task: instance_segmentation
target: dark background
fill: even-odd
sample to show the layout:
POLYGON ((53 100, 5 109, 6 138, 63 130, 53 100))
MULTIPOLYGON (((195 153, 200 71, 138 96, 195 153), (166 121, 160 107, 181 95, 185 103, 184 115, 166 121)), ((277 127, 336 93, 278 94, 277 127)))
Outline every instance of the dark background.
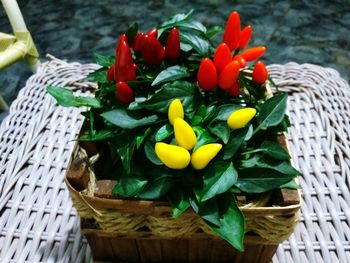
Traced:
MULTIPOLYGON (((232 9, 240 12, 242 27, 249 24, 253 25, 253 38, 249 45, 266 45, 268 50, 263 59, 268 64, 275 63, 282 64, 292 61, 299 63, 312 63, 338 70, 342 77, 349 81, 350 67, 350 0, 321 1, 315 0, 305 1, 289 0, 229 1, 217 0, 206 1, 194 0, 188 1, 152 0, 123 1, 99 0, 67 0, 55 1, 33 0, 17 0, 21 9, 28 28, 31 33, 43 62, 47 53, 68 61, 93 62, 93 52, 113 55, 117 37, 127 29, 130 24, 136 21, 144 31, 171 16, 177 13, 195 10, 194 17, 202 22, 208 27, 215 25, 223 25, 232 9)), ((9 104, 15 99, 19 91, 25 84, 26 79, 32 74, 23 63, 17 63, 0 72, 0 93, 9 104)), ((0 6, 0 32, 11 33, 11 28, 4 10, 0 6)), ((0 121, 7 114, 0 112, 0 121)))

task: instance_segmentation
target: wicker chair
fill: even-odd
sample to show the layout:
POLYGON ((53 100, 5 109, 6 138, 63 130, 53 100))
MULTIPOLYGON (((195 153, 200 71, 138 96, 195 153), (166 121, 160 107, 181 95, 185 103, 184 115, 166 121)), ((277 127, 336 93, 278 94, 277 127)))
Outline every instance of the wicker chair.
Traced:
MULTIPOLYGON (((91 251, 85 238, 81 234, 79 220, 70 200, 63 178, 74 144, 74 140, 84 120, 77 109, 58 107, 52 98, 46 92, 47 85, 56 85, 70 87, 80 93, 88 94, 96 85, 85 80, 88 74, 99 67, 94 64, 69 63, 51 57, 51 61, 45 62, 38 68, 38 72, 30 78, 13 103, 8 116, 0 125, 0 262, 67 262, 88 263, 92 262, 91 251)), ((302 172, 303 176, 299 178, 303 197, 300 223, 291 237, 280 245, 273 259, 273 263, 350 263, 350 212, 350 195, 349 191, 350 173, 350 138, 348 132, 350 128, 350 86, 335 70, 308 64, 299 65, 294 63, 283 65, 269 65, 269 73, 282 90, 289 93, 288 113, 293 124, 288 133, 291 150, 296 167, 302 172)))
MULTIPOLYGON (((7 14, 13 31, 13 35, 0 32, 0 70, 5 68, 19 60, 23 59, 33 72, 35 72, 40 62, 38 58, 39 56, 31 36, 27 28, 17 2, 14 0, 1 0, 3 6, 7 14)), ((6 103, 0 95, 0 109, 4 111, 8 109, 6 103)))

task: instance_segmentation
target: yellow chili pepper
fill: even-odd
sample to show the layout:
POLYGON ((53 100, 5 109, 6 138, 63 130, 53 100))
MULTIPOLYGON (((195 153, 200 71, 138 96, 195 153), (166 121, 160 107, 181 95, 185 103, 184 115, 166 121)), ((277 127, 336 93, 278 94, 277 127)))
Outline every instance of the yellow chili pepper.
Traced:
POLYGON ((218 153, 222 148, 222 145, 218 143, 211 143, 202 146, 197 149, 194 153, 192 153, 191 159, 191 163, 194 169, 200 170, 201 169, 205 168, 208 164, 218 153))
POLYGON ((185 149, 181 147, 174 145, 167 144, 162 142, 158 142, 155 146, 155 150, 156 154, 161 161, 168 167, 174 169, 182 169, 188 166, 189 163, 191 158, 189 152, 185 149))
POLYGON ((250 120, 256 115, 256 109, 252 108, 243 108, 237 110, 232 113, 231 114, 227 120, 228 126, 232 129, 237 129, 245 127, 250 120))
POLYGON ((176 118, 174 121, 174 133, 176 141, 177 144, 182 147, 188 150, 191 150, 195 145, 197 141, 195 133, 192 127, 184 120, 180 118, 176 118))
POLYGON ((168 109, 168 117, 169 121, 173 126, 174 121, 176 118, 180 118, 183 119, 184 117, 184 110, 180 100, 178 99, 174 99, 171 103, 168 109))

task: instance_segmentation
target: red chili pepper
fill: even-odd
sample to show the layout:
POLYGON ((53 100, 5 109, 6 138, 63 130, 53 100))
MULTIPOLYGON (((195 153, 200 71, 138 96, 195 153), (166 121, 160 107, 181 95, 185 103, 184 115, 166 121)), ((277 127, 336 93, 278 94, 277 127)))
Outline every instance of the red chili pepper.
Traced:
POLYGON ((156 65, 162 62, 165 56, 165 52, 164 48, 157 39, 146 34, 146 35, 143 41, 142 48, 142 57, 147 64, 152 65, 156 65))
POLYGON ((235 61, 230 62, 224 69, 219 76, 219 82, 218 80, 219 86, 220 88, 226 90, 230 89, 237 80, 239 74, 240 66, 239 62, 234 60, 235 61))
POLYGON ((262 61, 257 61, 255 65, 253 70, 252 77, 253 81, 259 84, 264 84, 268 77, 268 72, 265 65, 262 61))
POLYGON ((116 92, 118 100, 123 104, 126 105, 132 102, 135 98, 133 90, 131 88, 126 82, 121 81, 116 84, 116 92))
POLYGON ((116 54, 115 73, 114 78, 116 82, 121 81, 132 81, 136 79, 136 64, 134 64, 132 57, 131 51, 125 34, 123 34, 120 38, 117 45, 116 54))
POLYGON ((233 57, 233 60, 238 61, 240 65, 240 68, 244 68, 246 65, 247 64, 246 61, 242 56, 243 55, 238 55, 240 54, 236 55, 233 57))
POLYGON ((145 34, 151 37, 157 38, 158 34, 158 30, 155 28, 151 29, 145 34))
POLYGON ((228 64, 232 61, 232 55, 230 50, 226 43, 220 43, 222 44, 218 45, 214 55, 214 63, 216 67, 218 73, 220 73, 225 67, 228 64))
POLYGON ((246 47, 250 40, 252 33, 252 27, 249 25, 248 25, 241 31, 239 44, 238 47, 240 49, 244 49, 246 47))
POLYGON ((239 97, 240 93, 240 85, 238 81, 236 82, 235 82, 233 86, 228 90, 228 94, 233 97, 239 97))
POLYGON ((115 65, 116 64, 112 64, 108 69, 106 79, 109 81, 114 81, 115 65))
POLYGON ((203 58, 201 62, 197 75, 198 84, 201 89, 206 92, 210 91, 216 87, 217 85, 217 73, 216 68, 214 64, 210 58, 203 58))
POLYGON ((265 53, 266 49, 264 46, 257 46, 257 47, 246 49, 248 50, 243 51, 242 56, 247 62, 255 60, 259 58, 265 53))
POLYGON ((231 51, 236 50, 238 47, 240 39, 241 26, 240 25, 240 17, 238 12, 234 11, 230 15, 227 21, 225 29, 223 38, 223 42, 227 44, 231 51))
POLYGON ((140 52, 142 49, 142 43, 145 36, 145 34, 143 33, 137 33, 134 39, 133 48, 135 52, 140 52))
POLYGON ((171 59, 175 59, 179 56, 180 52, 180 42, 179 33, 178 29, 174 27, 174 28, 170 30, 167 40, 165 48, 165 54, 167 58, 171 59))

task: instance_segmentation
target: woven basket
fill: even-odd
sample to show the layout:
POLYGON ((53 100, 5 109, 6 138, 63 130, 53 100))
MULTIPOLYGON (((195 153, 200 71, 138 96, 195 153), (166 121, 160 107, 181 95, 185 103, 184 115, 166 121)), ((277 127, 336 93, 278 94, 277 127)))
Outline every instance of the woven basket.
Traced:
MULTIPOLYGON (((192 210, 186 212, 176 219, 172 219, 172 211, 170 205, 163 201, 155 201, 120 199, 111 196, 111 190, 116 182, 104 180, 98 182, 88 164, 95 157, 90 157, 82 147, 77 144, 69 164, 65 180, 76 208, 81 218, 81 227, 89 242, 95 260, 115 260, 131 262, 223 262, 233 260, 237 262, 270 262, 272 257, 276 250, 279 243, 288 238, 293 231, 298 220, 300 205, 300 191, 283 189, 272 191, 254 198, 243 196, 239 196, 240 207, 245 216, 247 229, 245 240, 245 252, 238 252, 213 232, 192 210)), ((279 136, 278 141, 286 147, 285 136, 279 136)), ((90 148, 85 146, 89 153, 90 148)))

